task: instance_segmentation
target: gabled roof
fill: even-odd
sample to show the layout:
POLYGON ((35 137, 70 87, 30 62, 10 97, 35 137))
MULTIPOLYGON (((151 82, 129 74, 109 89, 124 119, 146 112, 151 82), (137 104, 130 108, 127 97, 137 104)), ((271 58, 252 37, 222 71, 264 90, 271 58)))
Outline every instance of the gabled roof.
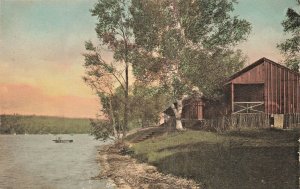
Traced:
POLYGON ((244 68, 238 72, 234 74, 230 77, 228 79, 226 83, 227 84, 234 79, 240 76, 246 72, 261 64, 265 62, 268 63, 272 64, 281 68, 287 69, 290 72, 299 76, 300 76, 300 73, 299 73, 288 68, 287 67, 273 61, 264 57, 263 57, 252 64, 244 68))

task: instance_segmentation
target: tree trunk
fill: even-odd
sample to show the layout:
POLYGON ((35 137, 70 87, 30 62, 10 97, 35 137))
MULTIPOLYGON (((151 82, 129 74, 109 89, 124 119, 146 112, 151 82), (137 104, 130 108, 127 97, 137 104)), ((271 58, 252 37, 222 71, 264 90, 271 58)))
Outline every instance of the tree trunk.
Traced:
POLYGON ((119 135, 116 128, 116 123, 115 118, 113 113, 113 109, 111 99, 109 101, 109 106, 110 114, 112 122, 113 132, 114 136, 118 141, 119 139, 119 135))
POLYGON ((184 128, 183 128, 181 119, 177 119, 176 117, 176 129, 179 130, 184 130, 184 128))
POLYGON ((182 117, 183 101, 183 99, 179 99, 181 100, 177 100, 177 108, 174 103, 173 105, 172 103, 171 107, 174 113, 176 121, 176 126, 175 126, 177 130, 184 130, 184 128, 183 128, 181 119, 182 117))
POLYGON ((128 94, 129 84, 128 67, 129 67, 128 62, 125 62, 126 66, 125 67, 125 96, 124 113, 124 119, 123 136, 121 137, 125 137, 126 135, 126 134, 128 127, 128 100, 129 102, 128 94))

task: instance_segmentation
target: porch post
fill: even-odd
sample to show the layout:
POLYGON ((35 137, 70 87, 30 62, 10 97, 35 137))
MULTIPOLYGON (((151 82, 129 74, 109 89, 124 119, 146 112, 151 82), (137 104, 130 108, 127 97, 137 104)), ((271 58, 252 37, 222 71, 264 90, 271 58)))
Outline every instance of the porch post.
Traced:
POLYGON ((231 110, 233 114, 234 112, 234 85, 231 81, 231 110))

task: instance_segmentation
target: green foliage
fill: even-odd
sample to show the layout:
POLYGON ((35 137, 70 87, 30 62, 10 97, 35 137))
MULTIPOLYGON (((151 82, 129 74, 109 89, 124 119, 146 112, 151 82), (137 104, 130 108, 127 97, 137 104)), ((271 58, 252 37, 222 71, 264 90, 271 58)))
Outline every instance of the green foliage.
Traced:
MULTIPOLYGON (((284 28, 284 32, 291 35, 291 37, 287 39, 283 42, 279 44, 278 43, 278 47, 285 56, 285 62, 288 67, 295 71, 299 71, 300 57, 299 51, 300 49, 300 33, 299 35, 300 27, 300 17, 299 13, 294 10, 290 8, 287 11, 286 15, 286 19, 282 22, 282 24, 284 28)), ((299 2, 298 5, 299 7, 299 2)))
POLYGON ((244 62, 244 58, 240 51, 235 51, 234 48, 238 43, 246 39, 251 29, 250 23, 244 20, 232 15, 235 1, 221 0, 177 0, 171 1, 165 0, 161 1, 151 0, 133 0, 131 8, 133 29, 136 45, 132 58, 134 73, 137 79, 144 82, 153 83, 158 82, 163 86, 170 90, 173 95, 172 101, 179 98, 185 93, 191 92, 193 87, 198 87, 200 91, 212 97, 220 87, 225 78, 242 67, 244 62))
POLYGON ((91 41, 86 41, 85 44, 85 49, 89 51, 95 51, 96 50, 96 46, 95 48, 93 44, 91 41))
POLYGON ((95 138, 95 139, 99 140, 100 139, 106 141, 108 139, 112 136, 113 136, 113 127, 112 127, 110 122, 106 121, 97 120, 95 121, 91 120, 91 133, 95 138))
MULTIPOLYGON (((157 87, 147 87, 136 82, 129 96, 129 130, 139 127, 144 127, 157 125, 159 120, 159 115, 161 112, 161 110, 165 108, 166 102, 168 97, 161 88, 157 87)), ((116 92, 110 97, 103 95, 100 96, 102 107, 102 112, 109 117, 109 107, 110 109, 109 102, 110 99, 113 109, 113 113, 115 124, 115 126, 118 131, 122 130, 122 124, 124 121, 124 108, 120 102, 124 100, 123 94, 121 90, 116 90, 116 92)), ((113 132, 112 130, 109 131, 113 132)))
MULTIPOLYGON (((93 45, 91 41, 86 42, 85 46, 88 53, 83 54, 85 58, 85 62, 84 66, 86 70, 86 74, 84 78, 85 82, 93 89, 97 92, 101 100, 104 105, 103 112, 109 119, 114 132, 122 132, 124 136, 128 130, 129 104, 129 66, 130 62, 129 59, 131 51, 134 46, 132 42, 131 15, 129 9, 131 0, 99 0, 90 11, 93 16, 97 17, 98 22, 95 29, 99 40, 101 44, 100 48, 93 45), (101 57, 101 48, 107 48, 113 52, 114 62, 109 63, 101 57), (120 112, 120 103, 124 106, 122 124, 119 123, 120 112), (116 87, 122 89, 122 98, 117 98, 121 96, 115 94, 116 87), (116 123, 119 127, 119 130, 116 130, 116 123), (118 103, 114 102, 118 99, 118 103)), ((104 138, 106 135, 106 130, 103 134, 104 138)), ((96 133, 97 136, 100 133, 96 133)))
POLYGON ((124 105, 120 103, 120 98, 123 98, 123 91, 121 91, 117 89, 115 94, 109 94, 98 92, 98 96, 100 99, 102 108, 101 110, 102 114, 108 119, 106 121, 98 120, 91 120, 91 134, 98 140, 100 139, 105 141, 106 140, 114 137, 114 139, 118 140, 121 133, 123 133, 124 128, 122 124, 123 124, 124 118, 124 110, 122 105, 124 105))
POLYGON ((22 127, 20 119, 20 117, 16 115, 17 116, 4 115, 0 115, 0 134, 24 134, 25 132, 25 131, 24 127, 22 127))
POLYGON ((187 50, 181 60, 182 64, 182 71, 187 79, 188 78, 193 85, 198 87, 202 92, 205 96, 211 99, 219 99, 223 92, 223 87, 224 81, 234 73, 240 70, 243 66, 246 59, 242 54, 241 51, 233 51, 229 50, 225 52, 226 51, 217 51, 211 55, 195 50, 187 50))
MULTIPOLYGON (((85 80, 98 94, 103 105, 102 111, 110 121, 111 125, 118 131, 122 130, 124 134, 129 128, 145 122, 153 124, 157 122, 159 113, 168 103, 184 95, 192 92, 192 88, 196 86, 202 91, 208 94, 213 94, 219 88, 225 77, 240 68, 243 62, 243 58, 240 53, 232 50, 237 43, 245 39, 251 28, 248 22, 232 15, 235 0, 176 0, 172 1, 166 0, 159 1, 155 0, 99 0, 91 10, 92 16, 97 17, 96 33, 101 44, 100 48, 93 45, 91 41, 86 42, 85 46, 88 53, 84 54, 86 74, 85 80), (101 48, 107 48, 113 52, 114 62, 109 64, 101 56, 101 48), (128 72, 129 64, 133 65, 133 72, 140 86, 129 86, 128 72), (208 74, 210 70, 215 70, 214 74, 208 74), (125 74, 117 71, 125 69, 125 74), (220 71, 225 70, 225 74, 220 71)), ((105 129, 104 137, 109 130, 105 129)))
MULTIPOLYGON (((114 94, 108 95, 103 94, 99 96, 101 102, 102 108, 101 110, 104 115, 108 118, 109 118, 111 126, 111 128, 113 123, 114 125, 115 123, 116 130, 120 132, 123 130, 122 125, 124 122, 124 102, 123 104, 124 99, 124 95, 123 91, 119 88, 117 88, 114 94), (114 123, 113 122, 114 119, 114 123)), ((114 130, 109 130, 112 131, 114 130)))
POLYGON ((235 0, 195 0, 197 1, 189 0, 184 1, 179 1, 178 9, 182 20, 182 25, 185 30, 186 37, 194 43, 203 45, 206 48, 221 48, 221 49, 236 45, 240 41, 245 39, 250 30, 250 23, 243 19, 240 19, 236 16, 232 16, 232 12, 234 9, 235 0))
POLYGON ((131 47, 130 39, 133 35, 132 36, 131 23, 131 16, 129 10, 130 0, 99 0, 93 9, 91 9, 92 16, 96 16, 98 19, 98 21, 95 29, 98 37, 102 44, 113 50, 114 55, 114 59, 121 62, 123 61, 127 62, 128 57, 127 57, 131 47))
POLYGON ((14 134, 12 133, 21 134, 25 134, 23 133, 32 134, 75 134, 90 133, 90 123, 89 119, 79 118, 64 118, 60 117, 40 116, 34 116, 12 115, 1 115, 1 119, 0 132, 2 134, 14 134))
POLYGON ((131 108, 130 117, 130 122, 132 122, 134 127, 140 126, 144 127, 151 126, 159 125, 158 124, 160 118, 159 116, 161 112, 165 107, 168 96, 164 93, 160 87, 147 87, 143 85, 137 83, 134 87, 133 93, 130 97, 130 110, 131 108))

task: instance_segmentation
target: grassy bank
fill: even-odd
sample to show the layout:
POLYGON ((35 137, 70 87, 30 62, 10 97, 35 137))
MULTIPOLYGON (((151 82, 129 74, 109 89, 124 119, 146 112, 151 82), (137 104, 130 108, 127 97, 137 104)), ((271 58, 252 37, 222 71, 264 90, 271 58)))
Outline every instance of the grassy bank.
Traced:
POLYGON ((298 163, 297 159, 298 143, 298 131, 283 131, 266 129, 264 130, 255 130, 233 131, 221 134, 202 131, 188 131, 180 133, 174 132, 170 134, 164 135, 138 143, 135 143, 132 147, 135 157, 140 160, 157 166, 162 172, 184 177, 191 178, 202 184, 204 188, 208 188, 217 189, 222 188, 226 189, 255 188, 290 188, 292 189, 297 188, 298 172, 298 163))
POLYGON ((34 116, 12 115, 1 115, 1 119, 0 132, 2 134, 10 134, 14 133, 21 134, 27 133, 28 134, 46 134, 50 133, 55 134, 68 134, 72 133, 74 134, 85 133, 89 133, 90 129, 90 123, 89 119, 77 118, 49 117, 51 116, 34 116))

